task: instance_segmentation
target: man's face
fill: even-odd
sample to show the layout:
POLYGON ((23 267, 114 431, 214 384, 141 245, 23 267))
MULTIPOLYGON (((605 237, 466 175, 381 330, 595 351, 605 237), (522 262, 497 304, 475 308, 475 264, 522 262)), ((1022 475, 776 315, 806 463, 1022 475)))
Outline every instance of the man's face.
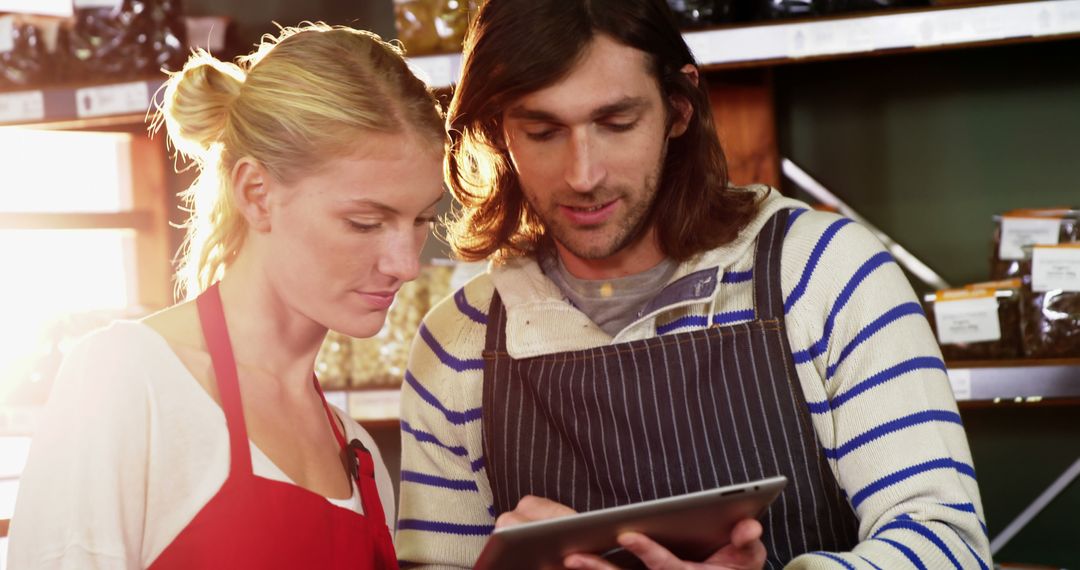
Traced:
POLYGON ((556 241, 560 254, 577 258, 585 263, 629 254, 643 243, 652 230, 644 225, 656 198, 669 136, 677 136, 686 130, 686 119, 677 120, 671 127, 659 85, 648 69, 648 55, 601 34, 594 38, 575 67, 557 83, 518 99, 508 108, 503 117, 503 136, 527 201, 556 241))

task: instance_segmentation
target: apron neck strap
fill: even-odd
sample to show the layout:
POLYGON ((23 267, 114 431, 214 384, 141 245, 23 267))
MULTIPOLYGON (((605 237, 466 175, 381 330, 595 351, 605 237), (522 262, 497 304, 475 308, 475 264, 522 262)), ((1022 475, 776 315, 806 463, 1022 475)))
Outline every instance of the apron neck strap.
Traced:
POLYGON ((230 475, 251 473, 251 458, 238 381, 237 369, 224 315, 218 282, 198 296, 196 302, 203 334, 211 358, 221 406, 225 415, 230 441, 230 475))
POLYGON ((783 319, 784 313, 783 293, 781 286, 781 257, 783 242, 786 235, 787 220, 790 210, 782 209, 772 216, 766 223, 758 235, 754 264, 754 305, 757 320, 783 319))

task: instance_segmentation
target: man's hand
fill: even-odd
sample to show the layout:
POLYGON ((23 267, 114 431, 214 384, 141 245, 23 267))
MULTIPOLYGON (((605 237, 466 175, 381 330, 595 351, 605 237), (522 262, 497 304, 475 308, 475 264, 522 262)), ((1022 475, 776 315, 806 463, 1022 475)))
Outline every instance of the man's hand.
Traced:
MULTIPOLYGON (((651 570, 760 570, 764 565, 766 558, 766 550, 761 540, 763 530, 760 523, 753 519, 744 519, 737 524, 732 532, 731 542, 700 563, 679 560, 668 550, 644 535, 632 532, 622 534, 618 538, 618 544, 636 556, 651 570)), ((545 499, 533 496, 526 496, 520 500, 515 509, 498 517, 495 527, 501 528, 529 522, 572 515, 576 512, 567 506, 545 499)), ((582 554, 573 554, 564 558, 564 566, 576 570, 619 570, 614 566, 596 555, 582 554)))

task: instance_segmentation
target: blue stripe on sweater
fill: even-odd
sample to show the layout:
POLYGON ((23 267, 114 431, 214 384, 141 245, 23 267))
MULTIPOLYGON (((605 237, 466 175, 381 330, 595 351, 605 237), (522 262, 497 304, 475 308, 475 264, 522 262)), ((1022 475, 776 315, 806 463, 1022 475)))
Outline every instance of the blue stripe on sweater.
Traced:
POLYGON ((979 563, 981 570, 989 570, 988 566, 984 562, 982 558, 977 554, 967 541, 956 528, 951 525, 946 525, 957 537, 976 561, 979 563))
POLYGON ((407 470, 401 470, 401 481, 419 484, 444 489, 458 491, 466 491, 479 492, 476 482, 471 480, 460 480, 450 479, 428 474, 407 470))
POLYGON ((810 554, 827 558, 832 560, 838 563, 846 569, 851 570, 856 570, 855 566, 838 556, 832 553, 820 551, 808 553, 810 554))
POLYGON ((975 471, 973 467, 967 464, 946 457, 932 460, 905 468, 883 477, 861 489, 852 496, 851 501, 853 508, 857 508, 862 502, 877 492, 910 478, 936 469, 953 469, 962 474, 975 478, 975 471))
POLYGON ((486 460, 485 456, 481 456, 470 463, 471 470, 475 473, 485 468, 486 464, 486 460))
POLYGON ((465 458, 468 454, 467 450, 462 446, 450 446, 441 442, 432 434, 414 428, 406 421, 402 420, 400 423, 402 432, 409 434, 415 438, 419 442, 431 443, 436 445, 449 451, 455 455, 465 458))
POLYGON ((421 324, 419 333, 425 342, 442 363, 456 372, 461 372, 473 370, 483 370, 483 359, 460 359, 448 353, 438 342, 434 337, 425 324, 421 324))
POLYGON ((863 556, 859 555, 859 558, 866 562, 868 564, 873 568, 876 570, 882 570, 882 569, 868 559, 863 556))
POLYGON ((469 409, 463 412, 452 411, 445 407, 432 393, 422 386, 409 370, 405 371, 405 381, 424 401, 442 413, 445 418, 451 423, 455 425, 463 425, 481 418, 482 414, 482 408, 469 409))
POLYGON ((790 229, 794 223, 800 216, 809 210, 805 208, 799 208, 791 211, 787 220, 784 233, 785 237, 790 230, 790 229))
POLYGON ((492 518, 496 518, 496 511, 493 505, 489 505, 488 508, 488 512, 491 516, 492 518))
POLYGON ((721 283, 730 284, 736 284, 751 281, 753 278, 753 269, 741 272, 731 271, 725 272, 721 280, 721 283))
POLYGON ((791 309, 805 293, 809 282, 819 261, 828 245, 842 227, 853 222, 851 219, 843 218, 832 223, 819 238, 812 251, 798 283, 784 303, 784 310, 785 314, 789 313, 791 309))
POLYGON ((747 309, 745 310, 729 311, 713 315, 712 319, 712 323, 714 326, 731 324, 753 320, 755 317, 755 313, 754 309, 747 309))
POLYGON ((670 332, 681 328, 692 327, 701 328, 707 326, 709 321, 708 317, 704 315, 688 315, 674 320, 668 323, 656 327, 657 336, 666 334, 670 332))
POLYGON ((935 422, 944 422, 962 425, 962 421, 959 414, 946 410, 926 410, 883 423, 855 437, 834 449, 824 448, 825 456, 830 459, 839 459, 858 448, 886 435, 924 424, 935 422))
MULTIPOLYGON (((978 518, 978 514, 975 507, 972 503, 942 503, 943 506, 956 510, 973 514, 978 518)), ((984 522, 980 519, 977 519, 985 535, 989 538, 988 528, 984 522)))
POLYGON ((896 306, 863 328, 841 352, 837 360, 827 367, 826 380, 831 379, 839 366, 857 347, 887 326, 904 317, 914 315, 925 315, 921 306, 913 301, 896 306))
POLYGON ((416 519, 400 519, 397 526, 398 530, 410 530, 448 534, 463 536, 486 536, 491 534, 494 530, 494 525, 472 525, 416 519))
POLYGON ((903 544, 896 541, 884 538, 875 538, 875 540, 891 545, 905 555, 912 564, 917 568, 921 570, 927 570, 927 568, 915 552, 903 544))
POLYGON ((471 320, 482 325, 487 325, 487 315, 480 310, 468 303, 464 288, 460 288, 454 295, 455 304, 459 311, 471 320))
POLYGON ((875 536, 892 529, 901 529, 913 531, 925 538, 936 546, 950 561, 957 570, 964 570, 959 561, 941 538, 935 533, 924 525, 909 518, 903 519, 897 519, 881 527, 875 536))
POLYGON ((822 337, 809 348, 803 351, 799 351, 794 354, 797 363, 809 361, 825 352, 832 334, 838 314, 846 305, 862 282, 872 273, 881 266, 894 261, 891 255, 887 252, 880 252, 873 256, 862 265, 849 280, 832 306, 823 328, 822 337))
POLYGON ((946 371, 945 363, 938 357, 916 357, 903 362, 875 374, 837 395, 831 400, 816 402, 808 402, 808 406, 812 414, 822 414, 838 408, 855 397, 869 390, 910 372, 926 369, 936 369, 946 371))

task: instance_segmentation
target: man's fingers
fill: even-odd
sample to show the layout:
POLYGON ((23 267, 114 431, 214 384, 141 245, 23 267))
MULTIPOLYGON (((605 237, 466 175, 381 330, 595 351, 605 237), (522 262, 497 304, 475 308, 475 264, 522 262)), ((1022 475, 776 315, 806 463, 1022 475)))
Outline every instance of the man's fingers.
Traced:
POLYGON ((501 514, 496 520, 495 525, 497 529, 529 522, 529 520, 514 510, 501 514))
POLYGON ((530 495, 525 495, 518 503, 514 511, 531 520, 538 520, 562 517, 574 514, 576 511, 562 504, 543 498, 530 495))
POLYGON ((731 536, 731 544, 737 548, 743 548, 760 539, 763 533, 763 528, 759 521, 752 519, 743 519, 733 528, 731 536))
POLYGON ((620 534, 618 540, 619 544, 635 555, 651 570, 677 570, 684 567, 684 563, 665 548, 643 534, 634 532, 620 534))
POLYGON ((572 570, 620 570, 608 562, 597 556, 586 554, 573 554, 566 557, 563 562, 564 566, 572 570))

